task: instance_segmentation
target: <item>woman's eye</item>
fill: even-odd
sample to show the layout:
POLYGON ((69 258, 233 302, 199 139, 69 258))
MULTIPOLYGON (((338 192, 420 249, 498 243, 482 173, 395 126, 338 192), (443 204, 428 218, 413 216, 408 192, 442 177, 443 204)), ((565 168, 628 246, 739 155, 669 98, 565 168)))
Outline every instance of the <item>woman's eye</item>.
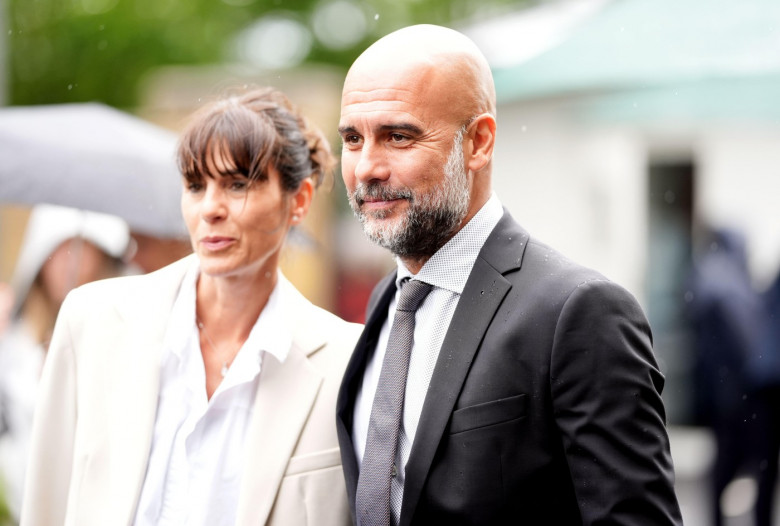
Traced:
POLYGON ((197 192, 201 190, 202 190, 203 186, 202 184, 194 182, 191 182, 187 184, 187 190, 190 192, 197 192))
POLYGON ((230 185, 230 189, 234 191, 242 191, 246 189, 248 185, 246 181, 241 181, 235 180, 237 181, 233 181, 230 185))

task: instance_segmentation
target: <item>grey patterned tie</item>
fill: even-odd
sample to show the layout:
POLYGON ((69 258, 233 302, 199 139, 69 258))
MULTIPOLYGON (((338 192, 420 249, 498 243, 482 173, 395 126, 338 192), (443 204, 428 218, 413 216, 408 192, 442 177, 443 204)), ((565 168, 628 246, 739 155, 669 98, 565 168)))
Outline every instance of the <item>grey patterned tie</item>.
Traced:
POLYGON ((367 441, 358 481, 356 500, 357 521, 359 526, 387 526, 391 524, 390 498, 391 479, 396 475, 395 462, 410 354, 412 349, 416 310, 433 287, 429 284, 416 280, 403 282, 394 320, 390 334, 370 417, 367 441))

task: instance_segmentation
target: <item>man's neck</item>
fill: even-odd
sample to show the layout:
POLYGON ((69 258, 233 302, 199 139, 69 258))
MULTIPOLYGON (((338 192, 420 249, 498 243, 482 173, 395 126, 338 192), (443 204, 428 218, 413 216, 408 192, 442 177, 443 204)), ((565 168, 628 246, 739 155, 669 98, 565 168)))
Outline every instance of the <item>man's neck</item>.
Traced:
POLYGON ((400 258, 403 263, 410 272, 415 276, 430 258, 432 256, 421 256, 419 257, 402 257, 400 258))

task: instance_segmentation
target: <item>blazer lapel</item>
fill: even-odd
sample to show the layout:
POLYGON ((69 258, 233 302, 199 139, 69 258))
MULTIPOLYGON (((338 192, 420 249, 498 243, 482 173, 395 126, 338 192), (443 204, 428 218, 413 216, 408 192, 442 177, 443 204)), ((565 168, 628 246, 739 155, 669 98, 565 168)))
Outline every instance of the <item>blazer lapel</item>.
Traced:
POLYGON ((459 301, 443 343, 423 407, 415 439, 406 468, 406 476, 400 522, 400 526, 406 526, 410 524, 437 449, 481 341, 491 322, 496 311, 512 286, 502 275, 520 267, 528 236, 505 210, 504 215, 482 248, 459 301))
POLYGON ((323 380, 322 375, 309 363, 308 356, 323 346, 322 334, 313 323, 302 317, 312 306, 299 301, 294 313, 299 319, 295 326, 303 328, 297 332, 287 358, 282 364, 270 353, 263 354, 261 375, 255 399, 251 422, 247 435, 247 460, 240 491, 236 523, 240 525, 265 524, 269 517, 288 464, 314 403, 323 380))
POLYGON ((366 363, 375 346, 378 335, 386 316, 388 305, 395 292, 395 271, 384 278, 377 286, 377 295, 370 300, 365 328, 358 341, 345 371, 338 395, 337 406, 337 430, 348 496, 353 516, 356 514, 354 509, 359 470, 354 452, 354 446, 352 438, 352 414, 354 407, 354 401, 361 384, 366 363))
POLYGON ((132 522, 144 479, 150 450, 158 401, 162 347, 169 316, 187 266, 183 261, 160 272, 147 276, 144 282, 148 287, 130 291, 118 313, 121 320, 116 331, 111 333, 112 357, 110 381, 114 383, 110 426, 110 470, 115 488, 112 492, 113 503, 110 508, 117 511, 116 516, 128 519, 117 523, 132 522))

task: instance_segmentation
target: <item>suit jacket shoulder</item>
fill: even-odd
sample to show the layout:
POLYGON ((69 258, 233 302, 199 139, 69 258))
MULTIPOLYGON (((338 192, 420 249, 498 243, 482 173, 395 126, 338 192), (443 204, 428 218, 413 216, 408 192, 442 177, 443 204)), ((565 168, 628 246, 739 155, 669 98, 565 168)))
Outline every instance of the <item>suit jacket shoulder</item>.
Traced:
POLYGON ((484 245, 459 302, 438 360, 417 433, 429 439, 414 444, 409 461, 401 524, 419 524, 442 519, 454 524, 510 524, 520 515, 529 524, 680 524, 680 517, 673 486, 673 474, 661 394, 663 379, 653 355, 649 323, 634 297, 622 287, 533 238, 506 213, 484 245), (456 493, 444 487, 459 487, 456 493))

